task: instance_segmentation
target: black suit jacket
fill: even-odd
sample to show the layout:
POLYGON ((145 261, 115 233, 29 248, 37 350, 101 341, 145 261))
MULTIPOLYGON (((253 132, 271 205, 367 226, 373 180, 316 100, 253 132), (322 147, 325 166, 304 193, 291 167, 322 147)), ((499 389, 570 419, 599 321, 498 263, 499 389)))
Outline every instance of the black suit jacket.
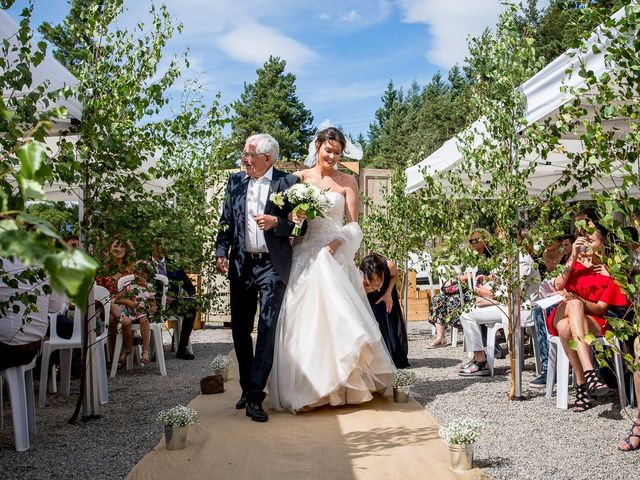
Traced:
MULTIPOLYGON (((227 186, 223 210, 219 222, 220 228, 217 235, 216 248, 216 257, 229 257, 229 280, 240 280, 245 260, 246 204, 246 195, 249 182, 249 178, 245 172, 239 172, 230 176, 227 186)), ((272 193, 283 192, 299 181, 299 178, 274 168, 264 213, 278 217, 278 223, 276 227, 264 232, 265 240, 271 261, 280 278, 284 283, 288 282, 291 265, 292 249, 289 238, 295 225, 287 217, 291 210, 291 206, 286 202, 282 208, 274 204, 270 198, 272 193)))

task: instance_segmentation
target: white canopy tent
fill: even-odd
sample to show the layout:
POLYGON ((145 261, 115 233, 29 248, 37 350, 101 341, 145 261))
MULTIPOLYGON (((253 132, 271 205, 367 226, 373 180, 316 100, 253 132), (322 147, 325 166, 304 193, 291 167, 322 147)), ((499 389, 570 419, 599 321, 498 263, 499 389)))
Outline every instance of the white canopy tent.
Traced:
MULTIPOLYGON (((31 72, 32 76, 32 83, 30 87, 32 89, 48 81, 47 92, 55 91, 65 86, 74 86, 78 84, 78 80, 62 65, 48 53, 44 60, 36 67, 32 68, 31 72)), ((8 39, 11 41, 18 30, 18 26, 13 20, 4 10, 0 10, 0 35, 3 40, 8 39)), ((56 105, 66 107, 68 114, 67 122, 73 119, 80 120, 82 116, 83 106, 76 98, 71 97, 67 99, 60 99, 56 105)), ((3 91, 3 98, 12 95, 26 94, 27 90, 21 92, 3 91)), ((10 55, 6 60, 10 63, 15 60, 15 55, 10 55)))
MULTIPOLYGON (((584 79, 577 74, 582 64, 598 78, 610 70, 605 61, 605 51, 610 47, 612 39, 602 34, 599 27, 588 40, 587 48, 579 50, 570 50, 559 57, 519 87, 526 100, 525 124, 518 129, 520 133, 533 124, 557 117, 560 108, 576 97, 570 92, 585 87, 584 79)), ((450 171, 464 160, 463 151, 465 145, 460 138, 472 139, 466 146, 474 148, 480 145, 487 137, 486 119, 479 119, 459 135, 445 142, 440 148, 418 164, 406 169, 407 183, 405 189, 406 194, 414 192, 426 185, 424 175, 433 175, 450 171)), ((579 153, 584 149, 580 140, 573 134, 560 139, 561 147, 551 152, 544 161, 536 151, 522 160, 526 162, 536 162, 535 172, 529 178, 529 191, 531 195, 539 195, 563 176, 570 161, 563 152, 579 153)), ((610 189, 621 183, 624 173, 620 167, 619 171, 614 171, 611 176, 597 179, 590 189, 580 189, 575 200, 591 198, 591 190, 601 191, 610 189)), ((521 395, 520 336, 520 316, 516 307, 514 328, 516 365, 515 380, 515 394, 518 399, 521 395)), ((628 123, 626 119, 614 119, 607 122, 606 127, 623 132, 628 131, 628 123)), ((626 13, 623 7, 612 17, 619 20, 626 13)), ((482 180, 490 180, 489 175, 482 175, 482 180)), ((583 102, 583 106, 589 113, 589 105, 583 102)))
MULTIPOLYGON (((589 48, 584 51, 570 50, 559 57, 519 87, 526 99, 526 125, 521 127, 520 132, 533 124, 556 116, 561 106, 574 99, 570 89, 585 87, 584 79, 577 74, 582 63, 598 77, 609 70, 605 62, 604 52, 610 45, 611 39, 601 36, 597 31, 588 40, 589 48)), ((472 135, 471 146, 479 146, 486 134, 486 127, 481 118, 459 135, 446 141, 440 148, 418 164, 406 169, 407 181, 405 192, 411 193, 425 186, 424 175, 447 172, 463 161, 461 136, 472 135)), ((537 196, 559 179, 569 162, 561 150, 556 150, 549 155, 546 161, 542 161, 535 152, 523 160, 538 162, 536 170, 530 178, 530 193, 537 196)), ((593 187, 597 190, 609 189, 620 182, 623 172, 615 172, 611 177, 599 179, 599 183, 593 187)), ((560 139, 565 151, 577 153, 583 149, 582 143, 573 136, 560 139)), ((623 131, 628 127, 624 118, 608 121, 607 127, 616 128, 623 131)), ((590 198, 589 192, 580 192, 576 199, 590 198)), ((620 19, 624 14, 624 7, 613 16, 620 19)))

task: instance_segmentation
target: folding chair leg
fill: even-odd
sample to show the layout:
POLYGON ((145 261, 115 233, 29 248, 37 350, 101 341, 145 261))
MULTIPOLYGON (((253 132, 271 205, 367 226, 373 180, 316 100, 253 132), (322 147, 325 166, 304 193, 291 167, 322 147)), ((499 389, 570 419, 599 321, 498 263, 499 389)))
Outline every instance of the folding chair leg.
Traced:
POLYGON ((556 393, 557 399, 556 404, 557 408, 568 409, 569 372, 569 360, 561 345, 557 345, 557 388, 556 393))
POLYGON ((558 344, 553 341, 549 340, 548 363, 547 375, 546 392, 546 398, 551 398, 553 393, 553 387, 555 383, 556 377, 556 369, 558 349, 559 348, 558 344))

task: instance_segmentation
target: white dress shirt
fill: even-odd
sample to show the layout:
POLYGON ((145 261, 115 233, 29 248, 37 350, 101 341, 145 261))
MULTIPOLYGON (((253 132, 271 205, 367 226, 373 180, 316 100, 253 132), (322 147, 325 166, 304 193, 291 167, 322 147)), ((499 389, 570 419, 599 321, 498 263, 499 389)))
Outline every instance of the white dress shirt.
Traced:
MULTIPOLYGON (((34 310, 24 318, 25 306, 18 300, 12 302, 0 319, 0 342, 10 345, 24 345, 41 339, 45 336, 48 326, 49 295, 39 295, 34 306, 34 310), (13 305, 19 305, 18 313, 13 313, 13 305)), ((0 280, 0 301, 7 302, 13 295, 33 292, 35 285, 19 282, 17 288, 12 287, 0 280)), ((23 272, 27 267, 18 260, 10 260, 2 257, 3 268, 9 278, 15 273, 23 272)), ((47 282, 36 285, 39 290, 47 282)))
POLYGON ((264 237, 264 231, 259 228, 255 220, 254 215, 263 215, 268 197, 273 173, 273 166, 263 176, 257 179, 250 178, 247 190, 246 199, 246 215, 245 250, 248 252, 269 252, 264 237))

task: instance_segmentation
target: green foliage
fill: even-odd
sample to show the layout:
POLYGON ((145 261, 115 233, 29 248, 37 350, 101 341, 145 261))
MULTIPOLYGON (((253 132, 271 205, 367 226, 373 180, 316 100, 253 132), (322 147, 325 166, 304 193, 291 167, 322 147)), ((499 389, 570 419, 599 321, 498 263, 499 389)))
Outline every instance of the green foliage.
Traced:
POLYGON ((48 82, 33 86, 31 70, 44 60, 47 46, 44 42, 32 44, 32 30, 30 26, 31 8, 24 8, 21 14, 22 19, 15 35, 2 41, 0 86, 4 96, 0 104, 0 143, 2 148, 0 173, 0 257, 16 256, 27 265, 44 265, 44 271, 54 288, 64 292, 80 305, 85 305, 86 295, 96 269, 96 262, 85 254, 71 249, 62 241, 59 230, 40 217, 25 212, 25 200, 42 200, 44 196, 44 183, 54 180, 54 163, 42 142, 53 122, 67 115, 63 108, 55 107, 54 102, 69 95, 69 88, 48 92, 48 82), (74 278, 68 275, 69 268, 74 270, 74 278))
POLYGON ((307 155, 308 144, 314 132, 312 128, 313 117, 311 113, 297 97, 295 83, 296 77, 291 73, 285 73, 286 62, 280 58, 270 56, 263 66, 256 71, 258 77, 254 83, 245 83, 243 91, 239 99, 231 104, 235 112, 231 119, 232 131, 232 144, 236 152, 241 152, 247 137, 259 133, 269 133, 279 142, 281 157, 292 160, 297 160, 307 155))
POLYGON ((78 234, 78 205, 66 205, 61 202, 39 202, 37 203, 31 203, 27 205, 26 210, 29 214, 36 216, 49 223, 58 234, 65 238, 69 236, 78 234))

